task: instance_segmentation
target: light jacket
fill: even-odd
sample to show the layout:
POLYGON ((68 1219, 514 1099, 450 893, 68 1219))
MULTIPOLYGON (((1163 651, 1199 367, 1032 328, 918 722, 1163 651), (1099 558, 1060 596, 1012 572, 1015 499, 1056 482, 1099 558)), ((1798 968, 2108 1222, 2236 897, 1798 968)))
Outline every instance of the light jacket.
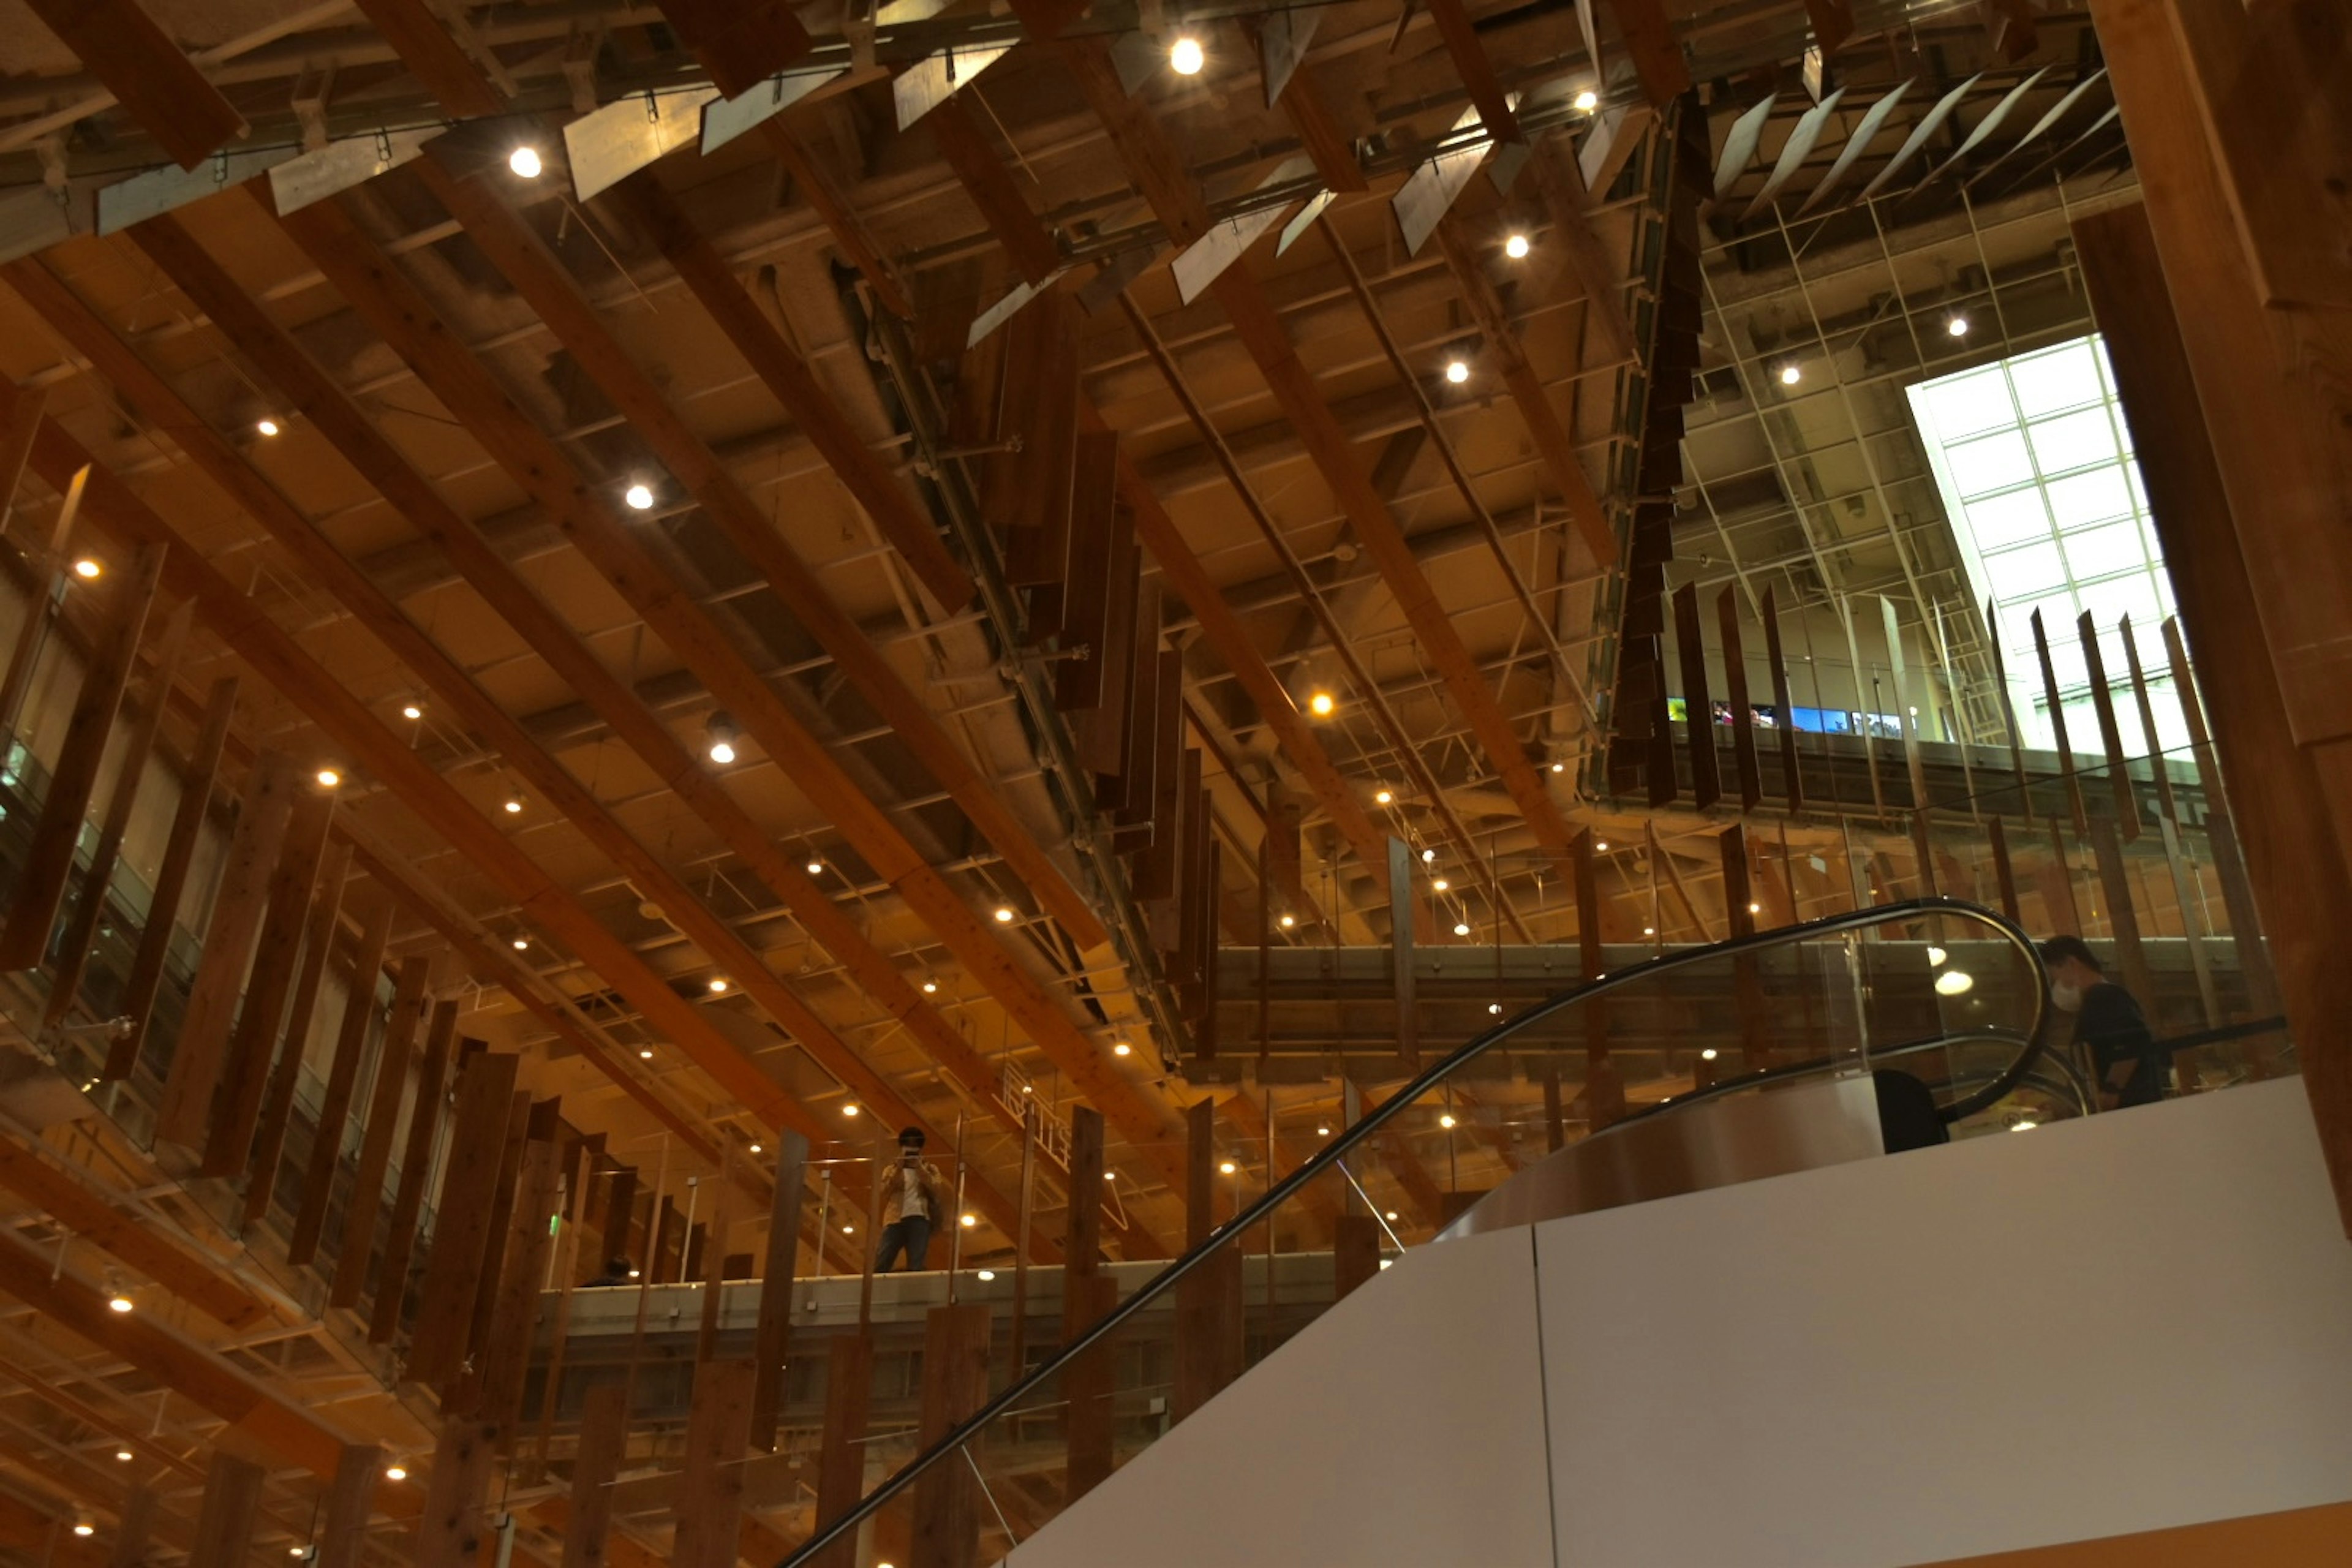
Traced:
MULTIPOLYGON (((910 1169, 903 1165, 892 1165, 885 1174, 884 1224, 895 1224, 908 1216, 909 1210, 907 1177, 910 1169)), ((936 1175, 927 1164, 919 1162, 911 1169, 920 1205, 915 1211, 937 1225, 940 1208, 936 1175)))

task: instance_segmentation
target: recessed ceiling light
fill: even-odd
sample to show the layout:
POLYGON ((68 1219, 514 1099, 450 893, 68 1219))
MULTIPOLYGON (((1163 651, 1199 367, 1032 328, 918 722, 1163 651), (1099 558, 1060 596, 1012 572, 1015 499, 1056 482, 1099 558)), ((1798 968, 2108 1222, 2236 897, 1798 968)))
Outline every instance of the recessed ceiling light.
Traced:
POLYGON ((960 1224, 965 1228, 971 1228, 976 1227, 978 1221, 977 1215, 967 1213, 960 1215, 960 1224))
POLYGON ((748 1146, 748 1152, 752 1154, 758 1154, 763 1152, 763 1144, 758 1142, 752 1142, 748 1146))
POLYGON ((854 1224, 845 1223, 842 1227, 843 1234, 854 1234, 855 1228, 854 1224))
POLYGON ((1531 247, 1528 237, 1521 233, 1513 233, 1507 237, 1504 247, 1506 255, 1512 259, 1522 259, 1529 254, 1531 247))
POLYGON ((1447 891, 1451 885, 1447 879, 1440 877, 1433 879, 1432 885, 1433 889, 1440 892, 1447 891))
MULTIPOLYGON (((396 1482, 406 1479, 408 1473, 404 1467, 394 1464, 387 1467, 383 1473, 387 1479, 396 1482)), ((637 1271, 632 1270, 633 1275, 637 1271)))
POLYGON ((134 1457, 132 1451, 126 1448, 116 1450, 115 1458, 121 1462, 131 1462, 134 1457))
POLYGON ((1792 363, 1783 365, 1779 374, 1780 381, 1785 385, 1796 385, 1801 379, 1801 370, 1800 366, 1792 363))
POLYGON ((1751 914, 1762 912, 1760 902, 1751 901, 1748 906, 1748 910, 1751 914))
POLYGON ((1442 1129, 1450 1130, 1457 1126, 1457 1119, 1450 1112, 1444 1112, 1439 1119, 1439 1124, 1442 1129))
POLYGON ((1384 806, 1391 805, 1394 799, 1393 792, 1383 788, 1375 792, 1374 799, 1377 805, 1384 806))
POLYGON ((927 980, 921 985, 922 992, 927 994, 933 994, 937 993, 938 987, 936 981, 927 980))
POLYGON ((1171 46, 1169 58, 1171 69, 1181 76, 1192 76, 1201 72, 1205 63, 1205 49, 1197 38, 1188 34, 1177 37, 1171 46))
POLYGON ((413 721, 422 720, 423 710, 420 704, 413 703, 404 704, 401 711, 404 718, 413 721))
POLYGON ((1955 314, 1948 319, 1947 325, 1948 333, 1954 338, 1965 337, 1970 330, 1970 323, 1967 316, 1960 314, 1955 314))
POLYGON ((510 795, 505 802, 503 809, 509 815, 520 814, 524 808, 524 802, 521 794, 518 792, 510 795))
POLYGON ((1219 1169, 1221 1173, 1227 1175, 1235 1174, 1236 1167, 1234 1162, 1225 1161, 1220 1163, 1219 1169))
POLYGON ((633 510, 641 511, 650 510, 655 503, 655 496, 651 487, 641 481, 629 484, 625 492, 624 498, 626 504, 633 510))
POLYGON ((814 876, 821 875, 824 868, 824 864, 820 858, 812 858, 805 863, 805 870, 808 875, 814 876))
POLYGON ((543 164, 537 148, 526 144, 516 147, 510 153, 508 165, 513 174, 521 178, 536 178, 542 173, 543 164))
POLYGON ((1393 1223, 1398 1221, 1400 1216, 1397 1211, 1386 1211, 1384 1216, 1387 1221, 1393 1223))
POLYGON ((108 1302, 109 1309, 117 1314, 128 1314, 133 1310, 134 1303, 127 1296, 118 1293, 111 1296, 108 1302))
POLYGON ((1444 370, 1444 379, 1450 384, 1459 385, 1466 383, 1470 376, 1470 367, 1465 360, 1454 359, 1447 362, 1444 370))
POLYGON ((1421 858, 1425 864, 1433 862, 1436 858, 1436 851, 1433 848, 1423 848, 1421 858))
POLYGON ((1596 852, 1607 852, 1610 847, 1607 841, 1596 841, 1595 846, 1596 852))
POLYGON ((714 994, 723 993, 729 989, 729 982, 724 977, 713 976, 708 982, 708 990, 714 994))
POLYGON ((994 911, 994 920, 1000 923, 1011 923, 1016 919, 1015 911, 1009 906, 999 906, 994 911))
POLYGON ((103 565, 93 558, 85 557, 74 561, 72 567, 74 574, 85 580, 95 580, 102 574, 103 565))
POLYGON ((1499 1016, 1503 1010, 1500 1003, 1490 1003, 1487 1007, 1487 1013, 1491 1016, 1499 1016))
POLYGON ((651 1047, 643 1047, 639 1052, 641 1059, 649 1060, 654 1059, 655 1052, 651 1047))
POLYGON ((279 434, 281 427, 274 418, 264 416, 257 421, 256 428, 258 434, 265 437, 271 437, 279 434))
POLYGON ((1287 912, 1279 917, 1278 923, 1281 929, 1287 930, 1293 929, 1296 924, 1296 918, 1287 912))
POLYGON ((338 771, 332 768, 320 768, 315 775, 316 783, 323 789, 332 789, 338 786, 341 781, 341 776, 338 771))
POLYGON ((95 1526, 87 1521, 78 1521, 72 1528, 72 1533, 78 1537, 89 1537, 95 1534, 95 1526))
POLYGON ((1308 702, 1308 707, 1311 713, 1318 717, 1328 717, 1336 710, 1336 700, 1330 692, 1319 690, 1311 694, 1308 702))
POLYGON ((1330 1135, 1330 1128, 1327 1125, 1319 1125, 1317 1130, 1318 1135, 1327 1137, 1330 1135))
POLYGON ((512 947, 517 951, 526 951, 530 945, 528 938, 518 936, 512 940, 512 947))
POLYGON ((1700 1053, 1701 1059, 1710 1061, 1717 1059, 1718 1052, 1716 1047, 1706 1047, 1700 1053))
POLYGON ((1457 921, 1453 929, 1454 934, 1458 937, 1465 937, 1471 934, 1471 926, 1465 921, 1457 921))
POLYGON ((1655 928, 1652 926, 1645 926, 1643 933, 1646 936, 1654 936, 1656 934, 1655 928))
POLYGON ((859 1108, 856 1102, 845 1102, 842 1109, 842 1114, 846 1118, 856 1118, 859 1113, 859 1108))
POLYGON ((1551 763, 1549 771, 1556 774, 1562 773, 1566 771, 1564 763, 1557 762, 1551 763))
POLYGON ((976 1279, 982 1282, 992 1282, 996 1277, 995 1273, 992 1269, 982 1268, 976 1271, 976 1279))
POLYGON ((1114 1043, 1113 1049, 1115 1056, 1124 1058, 1130 1055, 1132 1048, 1129 1042, 1121 1040, 1114 1043))
POLYGON ((1116 1181, 1116 1172, 1107 1170, 1103 1173, 1103 1179, 1107 1181, 1116 1181))
POLYGON ((1572 100, 1573 107, 1580 111, 1590 112, 1598 107, 1599 100, 1597 92, 1588 89, 1577 93, 1572 100))

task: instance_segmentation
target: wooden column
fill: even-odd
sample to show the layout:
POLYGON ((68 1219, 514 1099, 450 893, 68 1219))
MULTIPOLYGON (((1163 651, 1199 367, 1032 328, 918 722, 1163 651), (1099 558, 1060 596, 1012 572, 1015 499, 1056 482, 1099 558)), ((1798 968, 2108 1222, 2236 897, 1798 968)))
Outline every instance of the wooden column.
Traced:
MULTIPOLYGON (((1583 1089, 1580 1098, 1585 1105, 1588 1132, 1597 1132, 1624 1116, 1625 1105, 1622 1080, 1611 1057, 1611 1041, 1606 998, 1592 998, 1578 1010, 1583 1016, 1586 1050, 1583 1089)), ((1578 910, 1578 935, 1580 977, 1588 981, 1602 975, 1606 966, 1594 835, 1590 828, 1580 831, 1572 844, 1574 891, 1578 910)))
POLYGON ((201 1149, 207 1134, 214 1097, 221 1079, 231 1027, 264 912, 269 882, 305 773, 291 759, 274 752, 257 758, 227 858, 156 1114, 155 1140, 201 1149))
MULTIPOLYGON (((400 1308, 409 1289, 409 1263, 416 1247, 416 1219, 425 1205, 425 1182, 433 1172, 433 1142, 442 1124, 442 1094, 449 1079, 449 1056, 457 1031, 457 1002, 433 1003, 433 1026, 425 1034, 425 1057, 416 1074, 416 1100, 409 1110, 409 1139, 400 1153, 400 1183, 393 1193, 393 1215, 383 1229, 383 1266, 376 1274, 376 1305, 367 1320, 367 1343, 390 1344, 400 1325, 400 1308)), ((402 991, 393 998, 393 1030, 411 1036, 426 1002, 423 990, 407 995, 407 969, 401 969, 402 991)))
MULTIPOLYGON (((108 1568, 142 1568, 148 1558, 153 1524, 159 1509, 156 1492, 147 1485, 134 1485, 126 1497, 108 1561, 108 1568)), ((329 1568, 353 1568, 349 1563, 337 1563, 329 1568)))
POLYGON ((443 1426, 426 1481, 423 1505, 410 1545, 414 1568, 470 1568, 490 1535, 485 1505, 496 1452, 494 1434, 485 1423, 453 1419, 443 1426))
POLYGON ((327 1493, 310 1568, 361 1568, 366 1535, 383 1461, 381 1448, 373 1445, 353 1444, 345 1446, 327 1493))
POLYGON ((2188 725, 2203 801, 2207 844, 2230 921, 2232 944, 2238 958, 2251 1014, 2257 1018, 2276 1016, 2282 1008, 2278 979, 2265 942, 2229 804, 2229 796, 2176 616, 2164 622, 2163 630, 2176 695, 2188 725))
POLYGON ((2135 841, 2142 829, 2137 800, 2128 774, 2112 690, 2092 615, 2084 611, 2078 618, 2077 628, 2109 778, 2116 821, 2124 841, 2135 841))
MULTIPOLYGON (((67 575, 66 549, 71 538, 91 468, 86 461, 71 476, 50 529, 47 550, 32 562, 36 584, 27 595, 25 613, 4 675, 0 675, 0 741, 16 736, 22 702, 40 659, 43 644, 59 612, 72 579, 67 575)), ((8 488, 0 500, 13 511, 13 499, 24 469, 16 454, 29 455, 29 444, 37 437, 46 394, 27 397, 11 413, 6 432, 10 471, 0 472, 8 488)))
POLYGON ((2087 814, 2074 763, 2057 678, 2052 659, 2047 633, 2039 608, 2029 616, 2048 706, 2067 805, 2077 837, 2087 833, 2087 814))
MULTIPOLYGON (((1243 1314, 1241 1250, 1235 1237, 1178 1283, 1171 1414, 1181 1421, 1239 1375, 1243 1314)), ((1216 1226, 1215 1190, 1214 1101, 1203 1097, 1187 1110, 1186 1249, 1207 1240, 1216 1226)))
POLYGON ((248 1226, 257 1222, 268 1210, 278 1173, 278 1167, 318 1001, 340 927, 341 907, 353 850, 347 842, 333 847, 319 878, 319 889, 303 936, 301 962, 285 1025, 284 1042, 271 1077, 255 1135, 242 1217, 248 1226))
POLYGON ((2130 880, 2116 825, 2103 816, 2092 819, 2090 837, 2100 890, 2100 903, 2105 907, 2116 951, 2124 973, 2124 983, 2153 1013, 2154 982, 2147 960, 2130 880))
MULTIPOLYGON (((743 1479, 751 1415, 753 1368, 746 1360, 706 1361, 696 1367, 681 1469, 674 1500, 675 1532, 670 1562, 677 1568, 736 1568, 743 1511, 743 1479)), ((984 1397, 986 1336, 986 1309, 951 1308, 942 1311, 981 1313, 980 1380, 984 1397)), ((933 1369, 928 1349, 925 1363, 927 1394, 933 1369)), ((955 1473, 969 1476, 965 1467, 957 1466, 955 1473)))
MULTIPOLYGON (((1116 1303, 1116 1281, 1098 1275, 1104 1161, 1103 1118, 1088 1107, 1072 1109, 1069 1208, 1065 1252, 1064 1311, 1066 1339, 1073 1338, 1097 1321, 1116 1303)), ((1111 1456, 1111 1405, 1113 1364, 1107 1343, 1076 1359, 1062 1375, 1062 1394, 1067 1405, 1068 1465, 1066 1496, 1072 1501, 1109 1475, 1111 1456)))
MULTIPOLYGON (((873 1378, 873 1345, 870 1330, 861 1326, 856 1331, 834 1338, 828 1357, 825 1404, 820 1447, 815 1517, 820 1525, 847 1511, 860 1500, 864 1489, 868 1415, 873 1378)), ((813 1568, 852 1568, 857 1563, 854 1532, 819 1556, 813 1568)))
MULTIPOLYGON (((2121 619, 2119 628, 2137 711, 2140 721, 2158 805, 2158 820, 2167 870, 2199 990, 2204 1023, 2208 1028, 2220 1027, 2224 1019, 2208 953, 2205 927, 2197 895, 2194 874, 2187 860, 2179 805, 2164 750, 2158 741, 2152 696, 2128 616, 2121 619)), ((2193 1075, 2193 1054, 2175 1057, 2175 1071, 2193 1075)))
POLYGON ((1705 651, 1695 584, 1685 584, 1671 595, 1686 718, 1686 740, 1693 770, 1696 807, 1704 812, 1722 798, 1718 752, 1713 735, 1712 704, 1705 665, 1705 651))
POLYGON ((1387 842, 1387 875, 1391 928, 1390 958, 1391 992, 1395 1006, 1399 1059, 1408 1072, 1419 1071, 1418 1016, 1415 994, 1413 875, 1415 863, 1410 848, 1402 839, 1391 837, 1387 842))
MULTIPOLYGON (((1751 1070, 1772 1065, 1769 1005, 1756 956, 1744 953, 1732 958, 1735 998, 1745 1068, 1751 1070)), ((1717 835, 1728 934, 1734 940, 1756 935, 1757 928, 1750 870, 1744 828, 1735 823, 1717 835)))
POLYGON ((488 1319, 488 1330, 475 1349, 479 1396, 476 1413, 498 1428, 502 1450, 514 1451, 552 1236, 562 1152, 551 1138, 526 1141, 518 1186, 504 1240, 505 1258, 488 1319))
POLYGON ((165 547, 151 543, 141 548, 95 637, 68 725, 0 931, 0 969, 25 969, 39 965, 47 949, 110 736, 163 565, 165 547))
MULTIPOLYGON (((419 1293, 419 1304, 405 1367, 408 1378, 436 1388, 446 1386, 457 1372, 466 1347, 495 1218, 494 1199, 504 1160, 518 1060, 513 1055, 480 1052, 468 1060, 459 1076, 447 1162, 436 1206, 436 1226, 419 1293)), ((387 1280, 381 1289, 398 1289, 399 1282, 387 1280)))
POLYGON ((131 1021, 131 1032, 112 1045, 100 1078, 110 1082, 131 1076, 144 1041, 200 834, 206 820, 236 704, 237 678, 223 676, 210 689, 203 723, 182 780, 181 793, 152 893, 148 913, 125 987, 123 1011, 131 1021))
POLYGON ((251 1552, 253 1531, 264 1479, 261 1467, 224 1450, 215 1450, 207 1472, 188 1568, 244 1568, 251 1552))
MULTIPOLYGON (((918 1445, 925 1448, 943 1437, 986 1400, 991 1312, 985 1304, 971 1303, 933 1309, 927 1314, 918 1445)), ((912 1568, 978 1568, 981 1499, 978 1481, 970 1464, 951 1460, 935 1466, 914 1483, 913 1494, 912 1568)), ((1069 1500, 1080 1496, 1074 1452, 1069 1500)), ((725 1562, 707 1564, 703 1568, 726 1568, 734 1555, 730 1536, 725 1562)), ((1100 1193, 1089 1191, 1089 1198, 1098 1205, 1100 1193)), ((1102 1458, 1108 1472, 1108 1441, 1102 1458)))
POLYGON ((588 1389, 584 1398, 570 1479, 570 1511, 564 1537, 561 1568, 604 1568, 612 1509, 612 1489, 625 1449, 628 1417, 625 1389, 619 1383, 605 1383, 588 1389))
POLYGON ((776 1147, 774 1201, 770 1219, 752 1359, 755 1370, 749 1443, 763 1450, 774 1449, 789 1352, 792 1309, 799 1241, 805 1205, 805 1166, 809 1152, 809 1142, 798 1132, 782 1131, 772 1135, 776 1147))
POLYGON ((1791 813, 1803 811, 1805 801, 1793 720, 1793 707, 1773 587, 1767 586, 1761 603, 1768 658, 1771 668, 1773 696, 1778 716, 1778 747, 1784 776, 1786 805, 1791 813))
POLYGON ((158 642, 155 659, 142 707, 121 749, 99 839, 83 879, 82 890, 60 945, 58 964, 43 1021, 45 1030, 54 1030, 67 1023, 107 904, 107 895, 164 713, 168 709, 177 667, 194 616, 194 601, 186 601, 172 615, 158 642))
POLYGON ((1369 1281, 1380 1271, 1381 1234, 1378 1218, 1368 1213, 1341 1214, 1334 1220, 1334 1247, 1335 1302, 1369 1281))
MULTIPOLYGON (((355 1166, 353 1184, 345 1215, 344 1234, 330 1293, 331 1306, 355 1306, 362 1290, 382 1203, 382 1190, 400 1116, 415 1027, 423 1005, 429 966, 425 957, 414 956, 404 961, 397 974, 392 1013, 378 1050, 377 1068, 355 1166)), ((429 1115, 430 1110, 420 1105, 417 1114, 429 1115)))
POLYGON ((1716 605, 1722 655, 1726 668, 1727 703, 1730 712, 1736 773, 1743 812, 1753 812, 1760 803, 1762 791, 1760 767, 1738 620, 1736 586, 1727 585, 1717 595, 1716 605))
POLYGON ((2003 817, 1993 814, 1987 818, 1989 847, 1994 868, 2001 911, 2012 922, 2022 923, 2016 878, 2007 842, 2003 817))
POLYGON ((289 1241, 288 1263, 299 1268, 312 1261, 323 1226, 334 1174, 338 1166, 354 1091, 371 1024, 375 1015, 375 994, 388 942, 394 906, 388 897, 377 904, 360 940, 357 962, 346 983, 344 1008, 322 1098, 313 1144, 302 1184, 302 1194, 289 1241))

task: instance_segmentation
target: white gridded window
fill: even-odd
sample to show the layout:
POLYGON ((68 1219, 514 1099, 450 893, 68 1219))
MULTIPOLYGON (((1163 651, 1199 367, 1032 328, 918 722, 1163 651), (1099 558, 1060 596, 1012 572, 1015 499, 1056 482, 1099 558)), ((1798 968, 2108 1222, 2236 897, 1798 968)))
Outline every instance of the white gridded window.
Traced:
POLYGON ((2055 740, 2031 627, 2032 614, 2041 610, 2073 749, 2096 753, 2101 741, 2077 623, 2084 611, 2092 615, 2126 752, 2136 758, 2147 752, 2118 626, 2127 615, 2150 690, 2159 745, 2169 752, 2188 744, 2160 631, 2174 602, 2103 343, 2096 334, 1909 386, 1907 394, 1979 605, 1990 604, 2025 744, 2048 749, 2055 740))

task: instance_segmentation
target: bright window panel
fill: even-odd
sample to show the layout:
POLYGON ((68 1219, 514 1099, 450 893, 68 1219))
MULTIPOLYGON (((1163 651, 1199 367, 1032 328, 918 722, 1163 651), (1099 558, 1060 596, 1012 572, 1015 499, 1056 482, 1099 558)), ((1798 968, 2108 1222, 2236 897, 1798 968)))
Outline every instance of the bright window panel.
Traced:
POLYGON ((2054 742, 2048 701, 2029 625, 2032 611, 2042 610, 2064 708, 2077 752, 2100 749, 2075 620, 2085 610, 2093 616, 2120 716, 2131 712, 2126 738, 2137 748, 2139 728, 2116 625, 2130 616, 2145 670, 2167 669, 2157 714, 2158 739, 2169 748, 2185 743, 2185 723, 2172 700, 2160 627, 2174 601, 2102 343, 2095 335, 1913 385, 1906 390, 1978 604, 1990 604, 2025 744, 2044 748, 2054 742), (2019 456, 2030 458, 2031 471, 2019 473, 2019 456))

